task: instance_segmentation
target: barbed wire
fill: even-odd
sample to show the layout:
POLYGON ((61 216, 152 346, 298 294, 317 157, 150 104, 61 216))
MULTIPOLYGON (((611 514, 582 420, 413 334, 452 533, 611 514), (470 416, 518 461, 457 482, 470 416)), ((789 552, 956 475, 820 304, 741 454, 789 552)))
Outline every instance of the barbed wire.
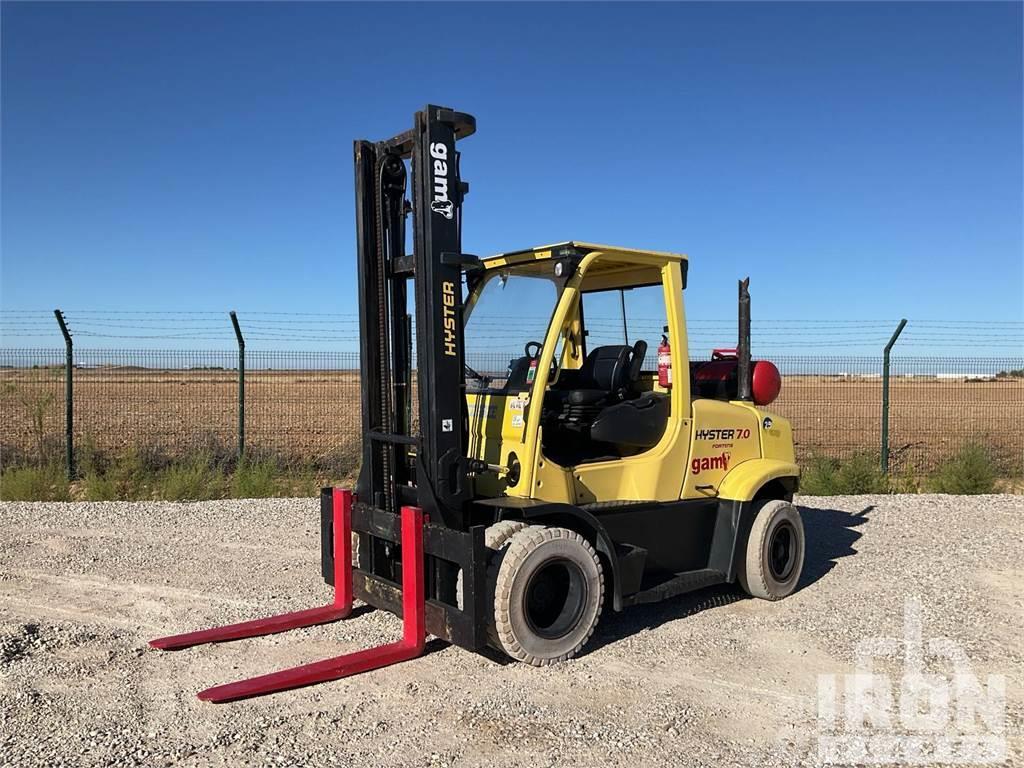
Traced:
MULTIPOLYGON (((228 310, 93 310, 74 309, 63 311, 69 315, 104 315, 186 317, 197 315, 227 317, 228 310)), ((899 319, 847 319, 825 318, 770 318, 759 321, 765 323, 821 324, 848 325, 894 326, 899 319)), ((342 313, 320 312, 286 312, 238 310, 238 315, 261 317, 272 316, 281 316, 305 318, 350 318, 358 321, 359 314, 355 312, 342 313)), ((917 319, 911 321, 918 325, 1004 325, 1024 327, 1024 320, 1000 320, 954 319, 945 318, 937 320, 917 319)), ((47 310, 0 309, 0 315, 27 315, 52 317, 53 311, 47 310)), ((545 320, 549 314, 541 313, 532 315, 487 313, 491 317, 517 320, 527 316, 545 320)), ((728 323, 735 322, 733 318, 693 318, 690 323, 728 323)), ((658 317, 633 315, 630 319, 656 321, 658 317)), ((291 322, 284 319, 274 322, 291 322)))
MULTIPOLYGON (((68 310, 63 313, 73 336, 88 340, 125 340, 234 342, 234 333, 226 310, 68 310)), ((752 344, 755 350, 774 351, 876 348, 888 342, 895 319, 754 319, 752 344)), ((358 341, 358 313, 242 311, 238 315, 245 340, 273 344, 302 343, 355 345, 358 341)), ((1024 320, 956 320, 949 319, 910 321, 897 346, 902 353, 916 349, 982 349, 1024 354, 1024 320)), ((526 335, 542 336, 550 321, 550 314, 514 315, 479 313, 471 317, 466 330, 467 345, 485 344, 493 350, 508 344, 509 352, 518 353, 518 345, 503 332, 514 322, 516 329, 526 335)), ((60 334, 49 310, 0 309, 0 339, 47 339, 60 334)), ((733 346, 736 329, 736 320, 697 318, 688 321, 687 345, 692 349, 733 346)), ((658 339, 665 321, 663 317, 629 316, 627 329, 631 338, 658 339)), ((586 327, 592 331, 591 345, 602 337, 617 338, 622 330, 622 317, 600 315, 586 318, 586 327)))
MULTIPOLYGON (((212 323, 212 316, 220 316, 228 323, 228 311, 102 310, 65 310, 64 317, 85 316, 78 321, 91 323, 112 322, 175 323, 202 315, 204 323, 212 323)), ((254 318, 247 322, 263 325, 306 325, 359 323, 358 313, 316 313, 249 311, 237 312, 239 318, 254 318), (267 319, 265 318, 284 316, 302 319, 267 319)), ((802 328, 810 326, 832 328, 837 326, 872 328, 894 328, 897 320, 834 319, 830 318, 758 319, 753 322, 763 325, 786 325, 802 328)), ((1024 331, 1024 321, 1008 320, 911 320, 912 326, 922 328, 963 328, 981 326, 1024 331)), ((3 319, 5 315, 15 316, 15 320, 45 325, 44 317, 52 317, 53 312, 44 310, 20 310, 0 309, 0 322, 10 322, 3 319)), ((501 322, 508 320, 520 322, 548 322, 550 314, 521 314, 511 315, 487 313, 476 321, 501 322)), ((687 325, 735 326, 735 319, 690 318, 687 325)), ((598 316, 588 317, 588 323, 621 324, 620 316, 598 316)), ((632 315, 628 319, 630 323, 649 324, 664 322, 664 318, 632 315)))

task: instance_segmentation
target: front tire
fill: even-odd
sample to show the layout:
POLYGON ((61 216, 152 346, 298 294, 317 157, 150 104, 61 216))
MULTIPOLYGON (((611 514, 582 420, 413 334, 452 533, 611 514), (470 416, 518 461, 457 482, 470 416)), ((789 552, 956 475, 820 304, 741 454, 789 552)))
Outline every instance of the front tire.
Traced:
POLYGON ((578 652, 590 638, 596 626, 604 598, 604 575, 595 550, 580 534, 565 528, 530 526, 512 535, 495 576, 495 637, 502 650, 512 658, 537 666, 544 666, 570 658, 578 652))
POLYGON ((794 591, 801 575, 805 553, 805 541, 804 530, 799 513, 794 505, 784 500, 769 500, 759 503, 746 546, 745 560, 739 569, 737 575, 743 589, 752 596, 772 601, 782 599, 794 591))
MULTIPOLYGON (((516 532, 528 527, 528 523, 520 520, 503 520, 485 528, 485 545, 488 549, 495 550, 496 554, 492 558, 500 559, 501 553, 516 532)), ((461 610, 464 605, 464 596, 463 592, 464 582, 464 574, 461 568, 457 574, 456 593, 457 607, 461 610)), ((489 579, 488 584, 494 584, 489 571, 489 579)))

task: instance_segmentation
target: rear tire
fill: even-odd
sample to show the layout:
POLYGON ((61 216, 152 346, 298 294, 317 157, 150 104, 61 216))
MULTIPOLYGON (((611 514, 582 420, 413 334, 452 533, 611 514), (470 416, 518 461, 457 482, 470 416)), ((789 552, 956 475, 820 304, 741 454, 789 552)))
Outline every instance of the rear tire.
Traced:
POLYGON ((738 570, 738 580, 745 591, 752 596, 772 601, 782 599, 794 591, 801 575, 805 553, 805 541, 804 530, 799 513, 794 505, 784 500, 770 500, 758 503, 753 524, 746 545, 745 559, 738 570))
POLYGON ((581 535, 568 529, 530 526, 513 534, 495 575, 494 621, 495 638, 501 649, 512 658, 536 666, 544 666, 570 658, 578 652, 590 638, 597 624, 604 598, 604 575, 595 550, 581 535))

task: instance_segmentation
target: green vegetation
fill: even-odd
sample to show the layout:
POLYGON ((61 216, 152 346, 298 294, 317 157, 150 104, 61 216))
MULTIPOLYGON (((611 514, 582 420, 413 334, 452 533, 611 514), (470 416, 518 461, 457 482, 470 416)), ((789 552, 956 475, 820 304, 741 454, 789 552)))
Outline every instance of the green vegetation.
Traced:
POLYGON ((995 492, 997 476, 995 462, 989 451, 983 446, 976 444, 967 444, 943 462, 932 475, 927 485, 927 489, 933 492, 951 494, 982 494, 995 492))
POLYGON ((912 466, 907 466, 894 471, 890 471, 888 478, 888 492, 895 494, 914 494, 923 492, 924 488, 923 481, 921 477, 912 466))
POLYGON ((82 477, 82 495, 85 500, 96 501, 127 500, 139 500, 152 498, 157 479, 157 468, 146 460, 143 453, 137 449, 132 448, 112 462, 105 462, 93 453, 85 453, 90 459, 79 464, 82 477))
MULTIPOLYGON (((196 501, 227 498, 314 497, 322 486, 352 484, 354 472, 351 459, 339 457, 327 467, 322 456, 317 466, 289 464, 272 454, 251 455, 239 462, 204 446, 190 457, 173 461, 152 448, 134 447, 115 457, 101 455, 87 435, 79 441, 79 479, 69 484, 62 462, 51 460, 38 466, 7 466, 0 475, 0 501, 84 501, 147 500, 196 501)), ((858 453, 843 459, 816 456, 802 463, 800 493, 815 496, 932 492, 949 494, 1020 493, 1024 488, 1015 480, 1005 478, 993 453, 979 444, 967 444, 946 459, 929 475, 920 475, 910 466, 882 474, 876 454, 858 453)))
POLYGON ((329 476, 336 481, 351 480, 351 462, 337 462, 338 466, 298 466, 290 464, 271 454, 253 454, 238 462, 224 447, 211 440, 200 441, 194 453, 189 457, 172 460, 152 446, 132 447, 116 457, 108 456, 95 449, 93 440, 87 434, 78 442, 79 478, 71 487, 72 498, 95 501, 164 499, 178 501, 187 501, 226 498, 255 498, 317 495, 321 486, 330 484, 329 476))
POLYGON ((120 495, 118 489, 118 484, 111 478, 101 475, 90 474, 83 477, 82 494, 83 500, 92 501, 112 501, 127 498, 120 495))
POLYGON ((878 458, 868 453, 857 453, 843 460, 824 457, 814 457, 803 467, 800 483, 800 492, 806 495, 852 495, 885 493, 889 491, 889 484, 885 475, 881 472, 878 458))
POLYGON ((1013 369, 1009 370, 1004 370, 997 373, 996 376, 997 379, 1002 378, 1024 378, 1024 369, 1013 369))
POLYGON ((70 497, 70 491, 64 468, 58 464, 49 464, 41 467, 16 467, 5 470, 0 477, 0 500, 9 501, 67 501, 70 497))
POLYGON ((198 501, 223 498, 227 495, 226 479, 224 473, 212 461, 208 455, 200 454, 186 462, 169 466, 157 476, 157 494, 159 498, 172 501, 198 501))
POLYGON ((0 500, 59 500, 120 501, 152 500, 193 501, 228 498, 302 497, 316 496, 322 486, 349 483, 353 480, 351 466, 331 468, 289 465, 272 456, 248 457, 240 462, 218 456, 204 448, 187 458, 171 461, 149 448, 131 448, 116 457, 105 456, 94 449, 93 441, 87 435, 79 441, 79 479, 69 484, 66 479, 64 467, 59 463, 47 464, 44 468, 28 467, 9 468, 3 473, 0 500))
POLYGON ((977 444, 967 444, 940 464, 932 474, 921 478, 910 468, 885 475, 880 470, 877 457, 867 453, 856 454, 842 460, 825 457, 814 457, 803 465, 799 491, 806 495, 842 495, 933 492, 959 495, 993 493, 997 492, 1000 485, 998 463, 989 450, 977 444))
POLYGON ((280 468, 271 460, 253 460, 246 458, 241 461, 236 468, 231 479, 231 495, 236 498, 261 498, 281 496, 283 491, 280 475, 280 468))

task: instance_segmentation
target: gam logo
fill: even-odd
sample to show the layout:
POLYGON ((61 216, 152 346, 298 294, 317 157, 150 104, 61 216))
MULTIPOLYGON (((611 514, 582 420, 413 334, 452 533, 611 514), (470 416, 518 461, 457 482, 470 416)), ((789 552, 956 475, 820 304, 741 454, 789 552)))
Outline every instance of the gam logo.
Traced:
POLYGON ((720 455, 716 456, 694 458, 691 463, 691 470, 694 475, 704 471, 717 470, 724 471, 728 470, 731 455, 727 450, 720 455))
POLYGON ((449 151, 447 145, 442 142, 435 142, 430 144, 430 153, 432 160, 433 199, 430 204, 431 210, 449 220, 453 219, 454 211, 454 205, 449 196, 449 151))
POLYGON ((449 200, 435 200, 431 202, 431 210, 435 213, 439 214, 450 220, 453 218, 453 202, 449 200))

